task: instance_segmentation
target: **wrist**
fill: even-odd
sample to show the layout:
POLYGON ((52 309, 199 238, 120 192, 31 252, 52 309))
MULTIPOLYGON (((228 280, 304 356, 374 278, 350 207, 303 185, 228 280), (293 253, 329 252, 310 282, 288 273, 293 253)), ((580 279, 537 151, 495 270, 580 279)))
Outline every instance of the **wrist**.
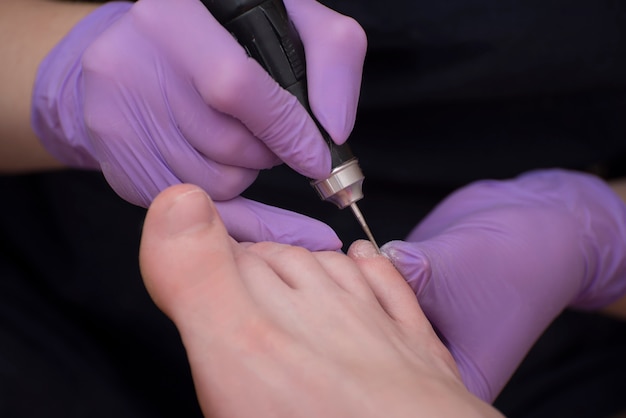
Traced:
MULTIPOLYGON (((581 309, 598 309, 615 301, 626 293, 626 237, 626 206, 623 200, 605 181, 592 175, 574 172, 565 172, 568 177, 564 177, 563 186, 556 189, 563 195, 562 202, 577 219, 580 230, 580 244, 585 262, 585 277, 582 289, 569 306, 581 309)), ((558 176, 563 171, 557 170, 558 176)))
MULTIPOLYGON (((626 212, 626 204, 605 181, 593 175, 580 172, 560 169, 546 169, 528 172, 511 181, 510 198, 515 202, 527 207, 526 213, 530 214, 536 209, 549 215, 553 220, 544 227, 546 232, 551 224, 559 224, 569 219, 569 227, 561 226, 559 236, 554 243, 562 250, 554 256, 566 256, 570 261, 570 265, 581 262, 581 266, 574 270, 580 273, 563 277, 568 288, 578 290, 569 300, 567 306, 582 309, 598 309, 616 300, 626 293, 626 212), (568 243, 567 235, 572 242, 568 243)), ((551 240, 550 234, 544 232, 545 239, 551 240)), ((539 228, 536 216, 534 228, 539 228)))
POLYGON ((109 2, 90 12, 75 25, 60 42, 56 44, 39 65, 34 84, 31 105, 31 125, 35 133, 46 150, 59 161, 71 167, 97 169, 99 165, 85 127, 83 118, 81 77, 82 73, 81 59, 84 52, 93 41, 123 15, 133 4, 128 2, 109 2))

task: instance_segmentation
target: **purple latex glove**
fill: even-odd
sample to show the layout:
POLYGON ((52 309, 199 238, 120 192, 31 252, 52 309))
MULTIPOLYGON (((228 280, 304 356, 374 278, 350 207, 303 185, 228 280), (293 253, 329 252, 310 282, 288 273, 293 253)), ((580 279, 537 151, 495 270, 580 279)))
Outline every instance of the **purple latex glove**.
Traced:
POLYGON ((419 224, 405 241, 391 241, 382 248, 415 291, 423 309, 456 360, 465 383, 472 392, 484 400, 493 401, 539 336, 565 307, 594 309, 608 304, 626 293, 626 206, 603 181, 586 174, 557 170, 529 172, 511 181, 483 181, 472 184, 452 194, 419 224))
MULTIPOLYGON (((342 244, 328 225, 307 217, 250 201, 239 196, 256 178, 259 171, 284 162, 303 175, 312 178, 324 178, 330 171, 330 155, 316 125, 296 98, 281 88, 256 61, 248 57, 243 49, 198 0, 141 0, 136 3, 114 2, 103 5, 86 17, 54 48, 40 65, 33 94, 32 123, 35 131, 50 153, 68 166, 101 170, 114 190, 131 203, 146 207, 160 191, 171 185, 183 182, 194 183, 205 189, 216 202, 227 228, 236 239, 243 241, 278 241, 318 249, 338 249, 342 244)), ((363 30, 354 20, 338 14, 312 0, 287 0, 285 4, 305 46, 311 108, 337 144, 344 142, 353 126, 358 98, 366 41, 363 30)))

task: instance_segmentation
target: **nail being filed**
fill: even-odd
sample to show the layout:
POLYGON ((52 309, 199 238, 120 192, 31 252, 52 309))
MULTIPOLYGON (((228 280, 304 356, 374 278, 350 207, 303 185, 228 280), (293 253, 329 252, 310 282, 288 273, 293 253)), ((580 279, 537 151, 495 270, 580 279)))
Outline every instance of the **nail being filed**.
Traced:
POLYGON ((353 156, 346 161, 341 162, 341 158, 336 158, 333 162, 338 164, 332 170, 329 176, 325 179, 312 181, 311 183, 323 200, 333 203, 340 209, 350 206, 357 220, 361 226, 367 237, 379 254, 381 253, 379 248, 361 212, 355 203, 363 197, 363 192, 362 185, 364 177, 356 158, 353 156))
POLYGON ((369 240, 372 244, 378 253, 381 254, 380 249, 375 240, 363 216, 356 203, 351 203, 350 207, 365 233, 369 240))
POLYGON ((311 109, 309 102, 306 74, 306 62, 303 44, 295 27, 291 22, 285 6, 282 0, 201 0, 211 13, 234 37, 243 47, 250 57, 256 60, 274 79, 282 87, 295 96, 308 112, 319 128, 322 137, 329 147, 332 171, 326 179, 315 179, 310 182, 323 200, 333 203, 340 209, 350 205, 357 219, 376 251, 381 253, 369 228, 355 202, 363 197, 362 184, 364 177, 356 159, 347 143, 336 144, 328 133, 317 120, 311 109))

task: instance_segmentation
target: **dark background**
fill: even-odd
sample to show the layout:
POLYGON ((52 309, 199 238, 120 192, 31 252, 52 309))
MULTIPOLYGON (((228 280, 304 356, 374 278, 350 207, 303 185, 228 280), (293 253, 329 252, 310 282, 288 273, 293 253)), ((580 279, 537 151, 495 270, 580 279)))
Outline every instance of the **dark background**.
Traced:
MULTIPOLYGON (((350 143, 365 173, 364 198, 359 205, 379 243, 402 238, 449 192, 474 180, 485 178, 508 178, 534 168, 562 167, 589 171, 610 179, 624 174, 626 146, 626 47, 624 39, 626 16, 622 2, 606 0, 540 1, 488 0, 415 1, 332 0, 325 3, 356 18, 366 29, 369 41, 359 113, 350 143)), ((126 203, 116 196, 98 173, 71 171, 0 177, 0 416, 12 417, 191 417, 200 415, 182 345, 172 324, 154 307, 143 287, 137 265, 138 244, 145 210, 126 203)), ((597 315, 567 311, 556 320, 534 348, 495 404, 508 416, 533 418, 563 416, 578 418, 609 417, 626 407, 626 324, 597 315)), ((306 180, 283 166, 263 173, 246 196, 310 215, 331 224, 346 245, 365 236, 350 212, 320 201, 306 180)))

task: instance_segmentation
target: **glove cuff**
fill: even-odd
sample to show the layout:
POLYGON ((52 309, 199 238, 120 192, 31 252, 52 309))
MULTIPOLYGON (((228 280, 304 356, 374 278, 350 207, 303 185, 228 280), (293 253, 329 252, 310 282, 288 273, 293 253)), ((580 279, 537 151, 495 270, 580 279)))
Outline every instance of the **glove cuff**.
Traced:
POLYGON ((540 170, 520 176, 520 183, 533 182, 535 186, 529 184, 528 189, 538 191, 537 195, 554 204, 561 205, 576 219, 579 226, 580 252, 585 261, 584 281, 577 297, 567 306, 579 309, 593 310, 606 306, 626 294, 626 204, 615 193, 605 181, 592 175, 573 171, 555 169, 551 170, 540 170))
POLYGON ((70 31, 48 54, 40 64, 36 75, 31 104, 31 126, 42 144, 51 155, 66 165, 77 168, 100 169, 83 120, 82 56, 86 48, 104 31, 132 7, 131 2, 109 2, 91 12, 73 27, 70 31))

